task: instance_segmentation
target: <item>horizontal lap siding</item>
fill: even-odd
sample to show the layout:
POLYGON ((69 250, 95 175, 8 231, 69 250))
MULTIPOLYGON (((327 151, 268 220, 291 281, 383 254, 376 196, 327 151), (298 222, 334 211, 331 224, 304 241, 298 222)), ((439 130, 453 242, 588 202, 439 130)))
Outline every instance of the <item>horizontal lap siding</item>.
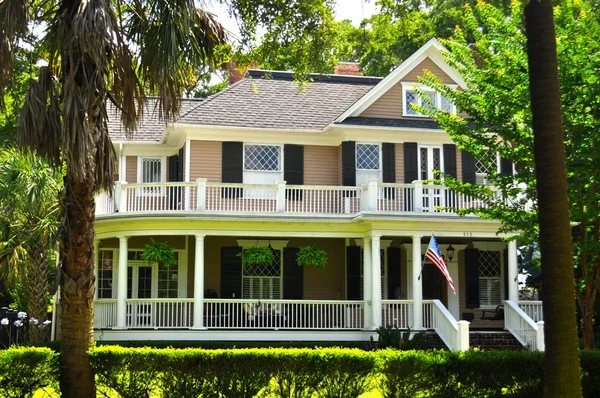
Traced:
POLYGON ((216 141, 203 141, 193 140, 191 141, 190 158, 190 181, 193 182, 198 178, 207 178, 209 182, 222 182, 222 142, 216 141))
POLYGON ((338 165, 337 163, 338 178, 337 182, 338 181, 336 185, 341 186, 343 186, 342 177, 342 147, 341 145, 337 147, 337 159, 338 165))
POLYGON ((328 146, 304 146, 304 185, 326 185, 335 186, 339 184, 340 180, 339 170, 338 147, 328 146))
POLYGON ((136 156, 126 156, 126 181, 129 183, 137 183, 137 175, 138 157, 136 156))
POLYGON ((430 58, 427 58, 402 78, 401 82, 392 87, 363 112, 360 117, 403 119, 402 112, 403 114, 402 82, 417 83, 420 76, 423 76, 424 71, 428 70, 432 73, 440 78, 445 84, 457 84, 453 80, 434 63, 430 58))
POLYGON ((395 163, 396 183, 405 183, 404 178, 404 149, 403 144, 396 144, 395 149, 395 156, 396 158, 395 163))

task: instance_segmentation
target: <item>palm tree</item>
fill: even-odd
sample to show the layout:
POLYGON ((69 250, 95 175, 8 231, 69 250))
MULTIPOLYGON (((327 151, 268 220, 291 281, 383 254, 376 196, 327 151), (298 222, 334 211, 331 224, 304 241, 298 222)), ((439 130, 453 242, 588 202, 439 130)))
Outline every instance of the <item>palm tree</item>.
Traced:
POLYGON ((48 56, 48 65, 40 69, 39 79, 32 81, 19 121, 19 143, 43 156, 55 167, 65 166, 64 188, 61 200, 62 211, 60 229, 60 277, 62 312, 62 354, 61 391, 64 397, 95 397, 94 376, 86 353, 93 343, 94 257, 94 194, 100 190, 111 190, 114 182, 115 153, 107 131, 107 101, 111 101, 122 113, 122 123, 127 132, 132 133, 141 117, 146 92, 158 95, 160 111, 166 121, 178 114, 180 97, 196 66, 214 61, 217 47, 225 41, 225 33, 212 14, 197 9, 193 0, 48 0, 30 4, 30 0, 4 0, 0 6, 0 87, 10 79, 12 52, 19 38, 26 33, 29 18, 40 19, 47 23, 44 40, 48 56))
POLYGON ((29 330, 29 343, 41 343, 45 337, 45 333, 40 324, 47 319, 47 296, 49 289, 49 258, 53 250, 53 240, 58 226, 57 219, 58 205, 56 199, 60 190, 61 180, 59 173, 53 170, 40 158, 31 153, 23 153, 14 148, 9 148, 0 152, 0 265, 1 277, 10 287, 18 284, 24 288, 29 317, 39 320, 38 326, 32 324, 29 330))
POLYGON ((581 397, 581 391, 576 322, 574 285, 570 282, 574 277, 571 241, 564 138, 559 82, 552 0, 530 0, 525 9, 525 19, 534 141, 534 154, 536 169, 539 215, 539 239, 543 274, 545 334, 546 352, 544 362, 544 397, 581 397))

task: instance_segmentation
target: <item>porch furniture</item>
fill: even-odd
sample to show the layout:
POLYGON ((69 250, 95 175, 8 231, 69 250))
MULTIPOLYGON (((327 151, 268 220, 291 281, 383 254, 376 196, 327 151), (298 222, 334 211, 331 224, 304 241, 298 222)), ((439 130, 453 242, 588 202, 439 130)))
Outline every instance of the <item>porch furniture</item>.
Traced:
POLYGON ((486 316, 486 311, 488 314, 492 311, 488 310, 483 310, 482 315, 480 319, 485 320, 495 321, 496 320, 503 320, 504 318, 504 305, 498 305, 493 311, 492 315, 490 315, 486 316))
POLYGON ((462 315, 462 319, 466 321, 471 322, 474 320, 474 313, 472 312, 463 312, 462 315))

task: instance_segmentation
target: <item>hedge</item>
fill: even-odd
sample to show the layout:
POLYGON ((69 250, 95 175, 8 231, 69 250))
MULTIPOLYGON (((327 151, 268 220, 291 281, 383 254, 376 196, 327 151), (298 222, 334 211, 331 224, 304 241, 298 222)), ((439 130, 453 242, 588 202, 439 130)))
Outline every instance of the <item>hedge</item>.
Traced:
POLYGON ((0 350, 0 397, 5 398, 13 398, 32 397, 37 390, 42 389, 52 389, 58 392, 58 379, 60 366, 59 361, 59 355, 49 348, 29 347, 15 347, 5 350, 0 350))

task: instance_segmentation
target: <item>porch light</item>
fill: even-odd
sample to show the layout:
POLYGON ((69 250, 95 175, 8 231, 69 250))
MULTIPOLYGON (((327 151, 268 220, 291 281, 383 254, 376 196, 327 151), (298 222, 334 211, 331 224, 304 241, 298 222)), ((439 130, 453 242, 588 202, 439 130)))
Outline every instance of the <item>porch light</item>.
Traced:
POLYGON ((450 244, 447 249, 446 251, 448 259, 451 262, 453 260, 455 252, 455 250, 451 244, 450 244))

